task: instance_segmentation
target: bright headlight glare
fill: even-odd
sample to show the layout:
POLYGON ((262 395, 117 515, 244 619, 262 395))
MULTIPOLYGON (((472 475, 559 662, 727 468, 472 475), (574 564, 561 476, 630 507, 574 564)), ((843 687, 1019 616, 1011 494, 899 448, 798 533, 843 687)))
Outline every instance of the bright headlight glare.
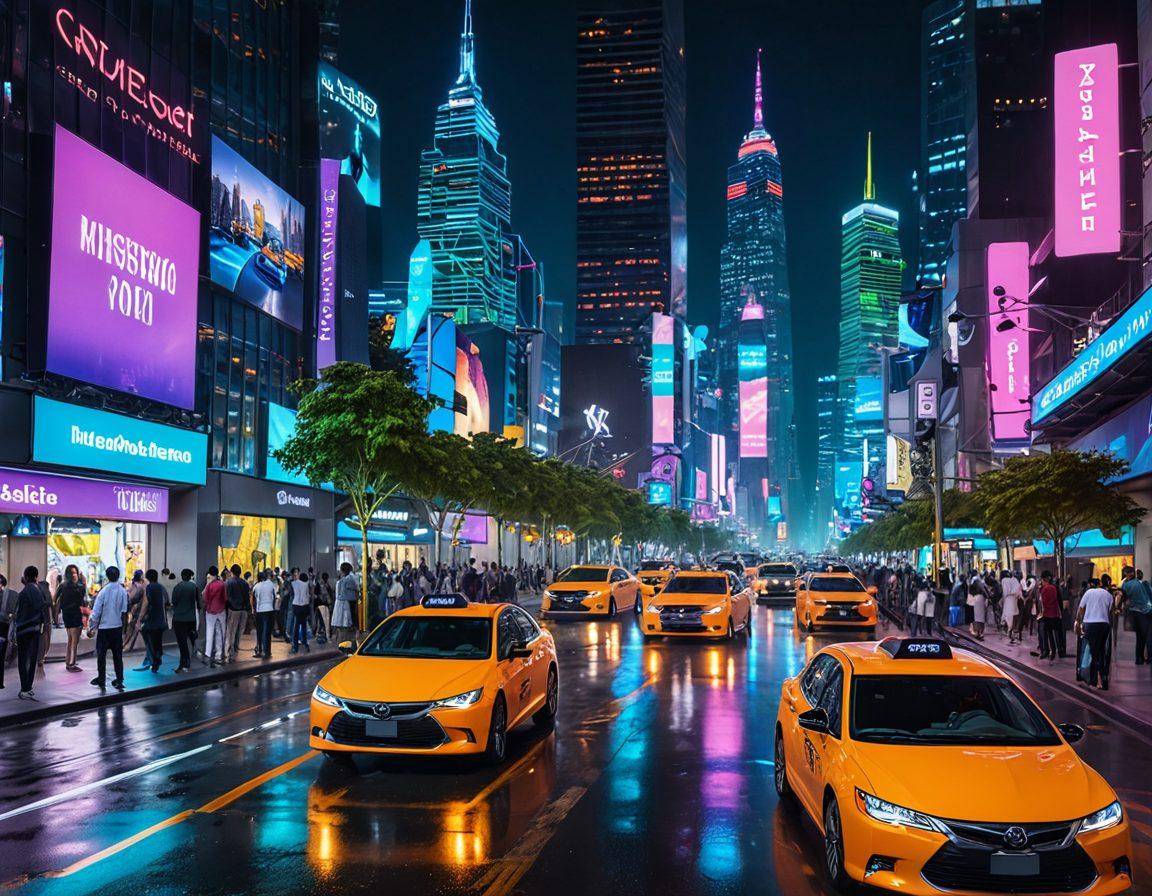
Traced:
POLYGON ((1080 828, 1080 833, 1107 829, 1118 825, 1123 817, 1123 811, 1119 801, 1115 801, 1107 806, 1083 819, 1080 828))
POLYGON ((648 612, 653 613, 659 614, 664 608, 660 605, 654 604, 650 604, 647 609, 648 612))
POLYGON ((313 699, 325 705, 338 708, 342 705, 339 699, 318 685, 314 688, 313 695, 313 699))
POLYGON ((438 708, 464 708, 473 705, 480 699, 483 689, 480 688, 440 700, 434 702, 433 707, 438 708))
POLYGON ((723 604, 719 604, 705 611, 704 611, 703 615, 711 615, 718 614, 724 611, 725 607, 723 604))
POLYGON ((858 807, 866 814, 873 819, 890 825, 912 827, 927 830, 937 830, 929 816, 888 802, 880 799, 857 788, 856 793, 858 807))

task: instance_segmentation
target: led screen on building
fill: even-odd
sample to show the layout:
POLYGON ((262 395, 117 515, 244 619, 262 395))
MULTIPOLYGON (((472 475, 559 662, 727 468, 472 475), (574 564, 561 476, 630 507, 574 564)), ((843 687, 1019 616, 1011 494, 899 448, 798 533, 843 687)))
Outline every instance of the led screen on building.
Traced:
POLYGON ((380 207, 380 165, 381 125, 377 101, 356 83, 325 61, 320 61, 318 68, 318 96, 321 158, 336 160, 339 165, 339 173, 352 177, 367 205, 380 207))
POLYGON ((212 135, 212 176, 209 215, 209 266, 212 281, 233 292, 237 298, 261 310, 296 330, 303 328, 304 301, 305 213, 301 204, 246 161, 226 143, 212 135))
POLYGON ((1027 242, 990 243, 986 251, 986 283, 988 318, 987 368, 990 392, 991 434, 994 442, 1028 442, 1030 437, 1027 426, 1030 415, 1030 349, 1028 337, 1029 317, 1028 297, 1030 289, 1029 268, 1030 250, 1027 242))
POLYGON ((151 182, 127 169, 62 127, 56 127, 46 367, 50 371, 88 383, 189 409, 194 406, 199 238, 199 214, 151 182))
POLYGON ((457 327, 456 332, 455 392, 464 398, 464 407, 455 415, 454 433, 467 437, 477 433, 490 431, 490 413, 489 390, 479 347, 457 327))
POLYGON ((856 422, 880 422, 883 418, 883 413, 881 376, 863 376, 856 379, 856 394, 853 415, 856 422))
POLYGON ((670 444, 675 441, 674 422, 674 319, 668 315, 654 313, 652 321, 652 444, 670 444))
POLYGON ((763 458, 767 456, 767 419, 768 415, 767 348, 763 342, 751 344, 741 343, 738 347, 738 365, 740 412, 740 458, 763 458))

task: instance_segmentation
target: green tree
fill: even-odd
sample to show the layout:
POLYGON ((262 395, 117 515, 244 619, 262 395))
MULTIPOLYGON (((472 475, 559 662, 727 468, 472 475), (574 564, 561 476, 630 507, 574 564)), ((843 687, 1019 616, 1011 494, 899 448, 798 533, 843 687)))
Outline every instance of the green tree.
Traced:
POLYGON ((528 497, 530 478, 539 473, 540 462, 525 448, 516 446, 515 442, 492 433, 477 433, 469 444, 473 463, 477 471, 477 503, 491 514, 495 521, 497 532, 497 563, 503 565, 503 530, 507 521, 525 518, 530 509, 528 497))
POLYGON ((481 473, 475 463, 475 458, 468 441, 462 437, 448 432, 439 431, 430 434, 407 449, 404 456, 405 466, 402 485, 407 494, 423 503, 435 536, 434 559, 438 563, 441 558, 442 542, 447 532, 450 541, 455 542, 466 512, 474 507, 481 493, 480 486, 481 473))
POLYGON ((1010 458, 1001 469, 984 473, 979 477, 976 498, 986 529, 997 539, 1020 538, 1040 538, 1053 541, 1058 575, 1064 578, 1067 543, 1079 532, 1099 528, 1106 537, 1118 538, 1123 528, 1136 526, 1147 512, 1115 485, 1115 480, 1129 471, 1128 464, 1111 453, 1056 450, 1049 454, 1041 453, 1010 458))
MULTIPOLYGON (((405 454, 426 437, 426 418, 434 405, 414 392, 394 371, 374 371, 362 364, 340 362, 326 368, 319 379, 300 379, 290 387, 299 398, 295 434, 273 455, 287 471, 303 475, 313 484, 330 483, 347 497, 355 516, 353 523, 362 533, 361 594, 366 599, 369 547, 367 527, 375 511, 400 487, 405 473, 405 454)), ((367 613, 366 600, 361 601, 361 615, 367 613)))

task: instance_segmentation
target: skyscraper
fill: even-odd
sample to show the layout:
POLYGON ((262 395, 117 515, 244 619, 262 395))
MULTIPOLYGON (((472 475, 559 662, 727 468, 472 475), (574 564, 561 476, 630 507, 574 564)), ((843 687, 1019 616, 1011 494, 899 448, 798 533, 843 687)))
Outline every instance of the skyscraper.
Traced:
POLYGON ((863 459, 863 444, 867 439, 870 454, 882 463, 884 449, 882 375, 883 349, 897 349, 899 338, 898 318, 903 264, 898 234, 899 214, 876 203, 872 169, 871 136, 869 132, 864 201, 842 217, 841 310, 838 375, 841 438, 836 457, 841 461, 863 459))
POLYGON ((685 312, 686 241, 685 76, 682 0, 581 0, 578 7, 576 124, 577 156, 577 287, 576 342, 637 341, 637 330, 658 309, 681 317, 685 312))
POLYGON ((812 533, 815 547, 822 548, 829 537, 834 499, 838 421, 838 377, 833 374, 819 377, 817 383, 817 449, 816 482, 812 533))
MULTIPOLYGON (((728 168, 727 189, 727 239, 721 251, 721 296, 718 352, 720 383, 723 395, 722 420, 729 429, 737 424, 737 397, 738 365, 736 335, 743 310, 752 301, 763 307, 768 392, 767 447, 767 477, 771 485, 784 489, 791 469, 793 408, 792 327, 786 255, 781 164, 775 142, 764 127, 761 58, 758 51, 755 77, 753 126, 741 142, 736 163, 728 168)), ((785 493, 784 508, 789 505, 785 493)))
POLYGON ((434 270, 431 311, 452 313, 460 324, 491 322, 510 329, 517 323, 516 273, 511 262, 511 201, 506 159, 498 150, 499 135, 494 118, 485 105, 475 71, 475 53, 470 0, 465 0, 465 21, 461 41, 459 73, 445 103, 437 108, 433 148, 422 152, 418 198, 418 236, 429 240, 434 270))

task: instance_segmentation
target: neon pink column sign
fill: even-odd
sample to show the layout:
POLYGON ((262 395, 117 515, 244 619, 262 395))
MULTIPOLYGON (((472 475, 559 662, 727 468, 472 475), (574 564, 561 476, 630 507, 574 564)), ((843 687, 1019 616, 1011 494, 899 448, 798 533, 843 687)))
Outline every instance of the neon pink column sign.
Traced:
POLYGON ((1027 242, 989 243, 986 254, 986 285, 988 320, 987 372, 990 386, 989 401, 992 440, 996 442, 1028 442, 1030 437, 1025 425, 1030 418, 1030 350, 1028 328, 1030 319, 1029 302, 1030 281, 1029 270, 1030 250, 1027 242))
POLYGON ((674 380, 674 318, 658 312, 653 314, 652 327, 651 395, 652 399, 652 445, 669 444, 675 442, 674 423, 674 405, 675 401, 674 380))
POLYGON ((1054 216, 1055 254, 1062 257, 1099 253, 1119 253, 1120 247, 1121 207, 1119 125, 1118 57, 1116 44, 1104 44, 1055 54, 1054 63, 1054 167, 1055 181, 1054 216))
POLYGON ((338 199, 340 164, 338 160, 322 159, 320 163, 320 253, 316 332, 316 365, 318 373, 336 362, 336 306, 338 199))

